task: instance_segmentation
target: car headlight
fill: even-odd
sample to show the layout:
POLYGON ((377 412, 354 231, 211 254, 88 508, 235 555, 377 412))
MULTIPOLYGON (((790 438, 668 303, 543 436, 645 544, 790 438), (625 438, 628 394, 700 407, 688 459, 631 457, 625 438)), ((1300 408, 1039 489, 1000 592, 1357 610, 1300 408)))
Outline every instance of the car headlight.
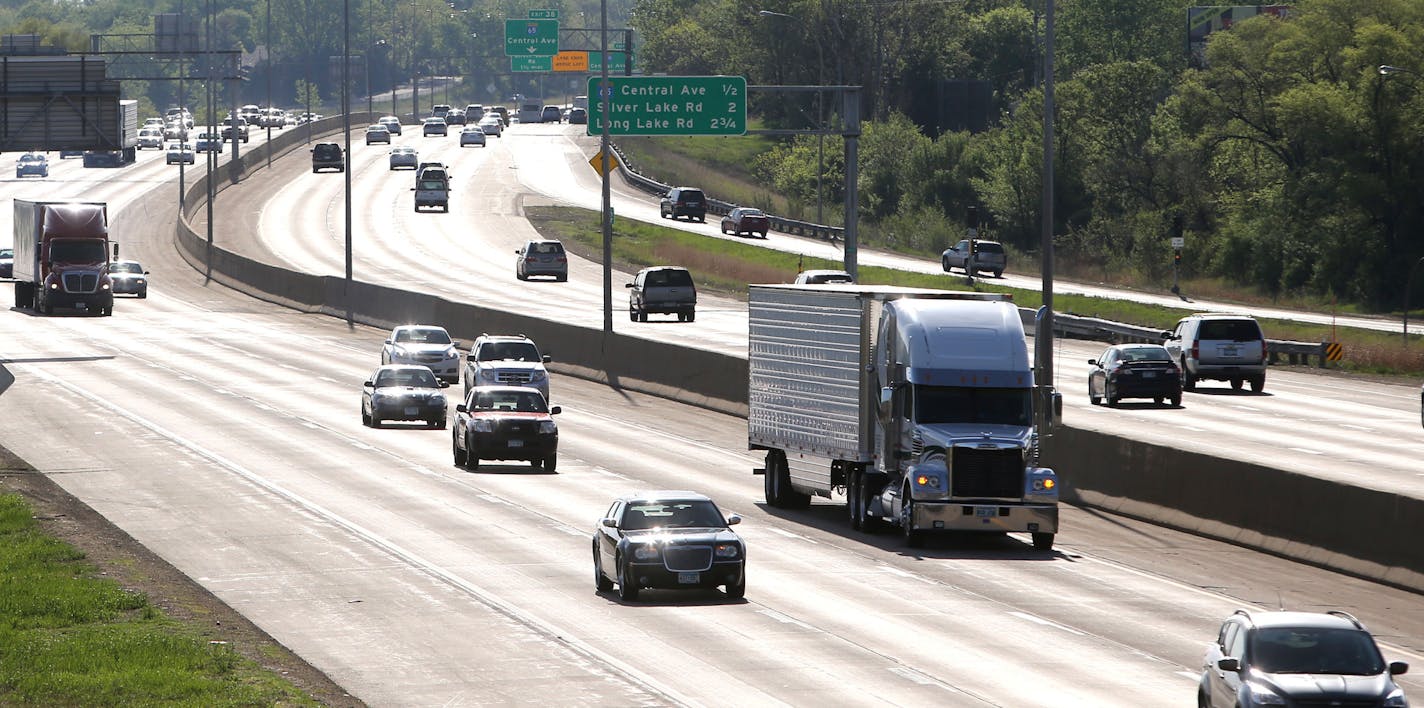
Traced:
POLYGON ((429 403, 432 405, 446 406, 447 402, 445 395, 436 393, 429 396, 429 403))
POLYGON ((555 422, 551 421, 543 421, 540 423, 539 432, 541 434, 557 434, 557 426, 555 422))
POLYGON ((536 382, 544 380, 547 378, 547 373, 543 370, 533 370, 531 377, 531 382, 536 382))
POLYGON ((484 419, 472 419, 470 423, 470 429, 479 433, 489 433, 493 431, 491 421, 484 419))
POLYGON ((59 283, 56 281, 52 281, 50 284, 50 289, 53 290, 57 290, 59 287, 59 283))
POLYGON ((139 285, 145 284, 145 280, 141 278, 135 280, 136 284, 141 284, 139 285))
POLYGON ((639 545, 634 550, 634 556, 636 560, 645 561, 657 559, 659 556, 659 551, 657 547, 653 545, 639 545))
POLYGON ((1285 700, 1270 689, 1264 685, 1252 682, 1247 682, 1247 693, 1252 705, 1285 705, 1285 700))
POLYGON ((480 368, 476 370, 476 378, 477 382, 490 381, 496 380, 496 373, 491 369, 480 368))
POLYGON ((445 358, 458 358, 459 354, 458 350, 453 346, 449 346, 445 352, 445 358))
POLYGON ((1387 696, 1383 704, 1384 708, 1408 708, 1409 703, 1404 694, 1403 689, 1397 687, 1387 696))
POLYGON ((405 357, 409 356, 407 350, 403 347, 398 346, 393 348, 392 352, 393 356, 401 357, 405 357))
POLYGON ((720 544, 715 547, 715 555, 719 558, 736 558, 740 556, 740 548, 735 544, 720 544))

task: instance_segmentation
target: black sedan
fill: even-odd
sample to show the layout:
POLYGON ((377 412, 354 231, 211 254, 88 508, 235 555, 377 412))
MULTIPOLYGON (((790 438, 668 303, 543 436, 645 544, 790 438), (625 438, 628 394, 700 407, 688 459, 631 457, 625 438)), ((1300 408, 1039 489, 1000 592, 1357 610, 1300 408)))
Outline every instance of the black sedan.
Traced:
POLYGON ((559 406, 548 407, 544 397, 537 389, 514 386, 477 386, 470 389, 465 402, 456 406, 457 413, 452 431, 452 454, 455 465, 477 470, 481 460, 505 460, 528 461, 534 467, 555 473, 557 465, 558 428, 551 416, 562 412, 559 406))
POLYGON ((131 294, 141 299, 146 298, 148 286, 147 272, 137 261, 123 260, 110 262, 108 269, 114 294, 131 294))
POLYGON ((594 531, 592 548, 596 589, 601 592, 610 591, 617 583, 620 600, 635 602, 641 588, 687 589, 725 587, 728 598, 739 599, 745 595, 745 545, 738 535, 729 528, 742 520, 736 514, 726 518, 709 497, 690 491, 657 491, 624 496, 614 501, 594 531))
POLYGON ((431 429, 442 429, 446 426, 447 400, 441 389, 449 385, 438 379, 429 368, 417 365, 382 365, 363 384, 361 411, 363 425, 380 428, 385 420, 413 421, 424 421, 431 429))
POLYGON ((1109 347, 1096 359, 1089 360, 1088 386, 1090 402, 1096 406, 1105 399, 1109 406, 1116 405, 1122 398, 1150 398, 1159 404, 1168 399, 1173 407, 1180 406, 1182 395, 1180 371, 1165 348, 1155 344, 1123 344, 1109 347))

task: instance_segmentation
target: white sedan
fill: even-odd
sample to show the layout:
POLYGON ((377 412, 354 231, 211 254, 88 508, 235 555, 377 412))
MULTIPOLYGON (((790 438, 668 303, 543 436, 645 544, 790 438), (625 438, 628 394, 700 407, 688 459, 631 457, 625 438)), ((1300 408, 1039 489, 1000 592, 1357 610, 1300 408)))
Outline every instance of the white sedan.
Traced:
POLYGON ((460 354, 454 341, 443 327, 428 325, 405 325, 396 327, 385 341, 381 353, 381 365, 404 364, 427 366, 442 381, 453 383, 459 381, 460 354))

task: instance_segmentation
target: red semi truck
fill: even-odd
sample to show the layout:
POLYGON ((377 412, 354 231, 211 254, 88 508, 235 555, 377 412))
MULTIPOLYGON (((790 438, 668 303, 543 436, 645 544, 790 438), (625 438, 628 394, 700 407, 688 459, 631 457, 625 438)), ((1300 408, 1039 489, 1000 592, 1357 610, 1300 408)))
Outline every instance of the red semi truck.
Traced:
POLYGON ((16 307, 31 307, 36 313, 53 314, 55 307, 72 308, 98 315, 112 315, 113 295, 108 269, 110 246, 107 223, 107 210, 104 202, 36 201, 14 199, 14 275, 16 307))

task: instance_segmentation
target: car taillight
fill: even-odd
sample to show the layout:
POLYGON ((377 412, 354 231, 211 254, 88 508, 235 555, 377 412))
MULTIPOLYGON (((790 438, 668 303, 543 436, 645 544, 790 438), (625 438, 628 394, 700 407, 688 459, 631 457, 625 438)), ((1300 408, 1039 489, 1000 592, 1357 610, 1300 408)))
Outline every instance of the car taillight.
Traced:
POLYGON ((528 263, 533 263, 537 261, 536 257, 530 256, 525 258, 525 262, 528 263))
POLYGON ((1267 342, 1264 338, 1260 340, 1261 361, 1266 361, 1268 352, 1267 342))
POLYGON ((1190 350, 1190 357, 1195 360, 1199 360, 1199 345, 1194 343, 1190 350))
POLYGON ((566 257, 562 256, 558 256, 555 261, 561 263, 566 263, 567 261, 566 257))

